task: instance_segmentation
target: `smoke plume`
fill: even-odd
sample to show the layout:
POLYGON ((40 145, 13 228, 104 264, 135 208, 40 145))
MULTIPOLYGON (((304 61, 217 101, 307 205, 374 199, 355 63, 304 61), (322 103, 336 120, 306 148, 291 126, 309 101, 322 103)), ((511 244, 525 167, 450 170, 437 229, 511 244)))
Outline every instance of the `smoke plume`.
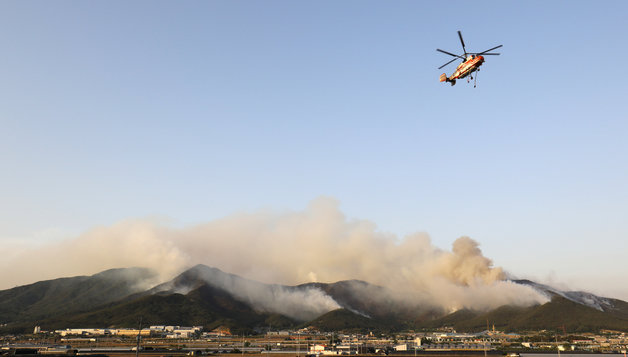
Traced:
POLYGON ((199 280, 203 281, 212 286, 226 291, 238 299, 259 311, 266 312, 279 313, 301 321, 311 320, 325 313, 342 307, 334 299, 319 289, 314 287, 299 288, 274 284, 266 284, 224 272, 216 268, 211 268, 204 265, 197 265, 187 271, 176 279, 155 287, 152 292, 165 292, 185 294, 196 288, 199 280))
MULTIPOLYGON (((0 263, 2 271, 16 271, 13 275, 3 277, 2 282, 5 288, 45 279, 82 274, 92 274, 111 268, 138 266, 149 267, 159 272, 163 282, 195 264, 203 264, 251 279, 269 283, 291 285, 314 281, 325 282, 353 279, 358 279, 389 288, 397 297, 412 303, 438 307, 451 311, 462 308, 491 309, 505 304, 528 305, 544 302, 548 299, 531 288, 507 282, 503 269, 493 266, 491 260, 483 256, 477 242, 465 236, 455 240, 451 251, 442 250, 432 245, 429 236, 424 233, 411 234, 402 238, 380 232, 372 222, 365 220, 348 220, 338 208, 338 203, 330 198, 320 198, 311 202, 304 211, 283 213, 263 212, 233 215, 189 228, 177 229, 147 221, 131 220, 104 227, 97 227, 73 239, 52 245, 15 252, 11 258, 0 263), (29 264, 30 269, 9 269, 29 264)), ((323 305, 330 310, 337 306, 323 299, 323 305)))

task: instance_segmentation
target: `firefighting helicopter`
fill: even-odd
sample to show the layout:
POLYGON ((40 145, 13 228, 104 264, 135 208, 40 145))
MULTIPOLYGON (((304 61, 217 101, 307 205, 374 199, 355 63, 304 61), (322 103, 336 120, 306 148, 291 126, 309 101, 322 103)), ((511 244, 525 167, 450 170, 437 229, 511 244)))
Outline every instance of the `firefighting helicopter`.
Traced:
MULTIPOLYGON (((461 79, 469 76, 468 82, 472 79, 474 79, 472 73, 480 70, 480 66, 484 63, 484 55, 499 55, 499 53, 491 53, 489 52, 503 46, 501 45, 497 46, 485 51, 477 53, 471 53, 466 51, 465 44, 461 35, 461 31, 457 31, 461 42, 464 54, 462 55, 458 55, 439 49, 436 50, 438 51, 454 57, 455 58, 438 68, 438 70, 448 65, 457 59, 461 59, 464 61, 458 65, 454 73, 448 77, 444 72, 440 77, 440 82, 450 82, 452 86, 455 85, 457 79, 461 79)), ((476 72, 474 83, 474 87, 476 86, 477 74, 476 72)))

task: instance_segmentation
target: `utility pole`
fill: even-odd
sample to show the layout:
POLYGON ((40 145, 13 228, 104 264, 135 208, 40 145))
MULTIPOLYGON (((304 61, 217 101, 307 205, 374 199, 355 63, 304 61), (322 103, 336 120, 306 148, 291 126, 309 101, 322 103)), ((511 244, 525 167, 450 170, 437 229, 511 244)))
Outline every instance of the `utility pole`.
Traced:
POLYGON ((141 336, 142 324, 142 317, 140 317, 140 319, 138 331, 136 347, 136 357, 139 357, 140 345, 141 336))

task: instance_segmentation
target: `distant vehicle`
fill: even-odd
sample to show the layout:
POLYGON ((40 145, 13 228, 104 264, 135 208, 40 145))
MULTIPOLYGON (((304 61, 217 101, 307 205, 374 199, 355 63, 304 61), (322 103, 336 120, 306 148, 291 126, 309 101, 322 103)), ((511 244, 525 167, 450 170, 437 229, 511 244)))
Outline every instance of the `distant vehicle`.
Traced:
MULTIPOLYGON (((485 60, 483 56, 488 55, 499 55, 499 53, 491 53, 489 52, 503 46, 499 45, 488 50, 478 53, 466 52, 465 44, 460 31, 457 32, 463 49, 464 55, 459 55, 448 52, 441 49, 436 50, 440 52, 455 57, 455 58, 438 68, 438 70, 448 65, 458 59, 462 59, 463 62, 458 65, 454 73, 448 77, 444 72, 440 77, 440 82, 449 82, 452 86, 456 84, 456 80, 470 76, 467 82, 474 78, 471 74, 476 71, 479 71, 479 67, 483 64, 485 60)), ((474 82, 474 87, 476 86, 476 82, 474 82)), ((477 73, 476 78, 477 80, 477 73)))

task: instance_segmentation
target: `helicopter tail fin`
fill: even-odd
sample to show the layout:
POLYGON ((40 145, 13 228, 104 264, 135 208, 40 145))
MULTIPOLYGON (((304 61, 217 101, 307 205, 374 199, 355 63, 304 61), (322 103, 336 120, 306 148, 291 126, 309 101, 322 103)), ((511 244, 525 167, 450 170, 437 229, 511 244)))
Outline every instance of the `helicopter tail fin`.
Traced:
POLYGON ((447 82, 451 83, 452 86, 455 85, 456 81, 455 79, 449 79, 444 72, 440 77, 440 82, 447 82))

